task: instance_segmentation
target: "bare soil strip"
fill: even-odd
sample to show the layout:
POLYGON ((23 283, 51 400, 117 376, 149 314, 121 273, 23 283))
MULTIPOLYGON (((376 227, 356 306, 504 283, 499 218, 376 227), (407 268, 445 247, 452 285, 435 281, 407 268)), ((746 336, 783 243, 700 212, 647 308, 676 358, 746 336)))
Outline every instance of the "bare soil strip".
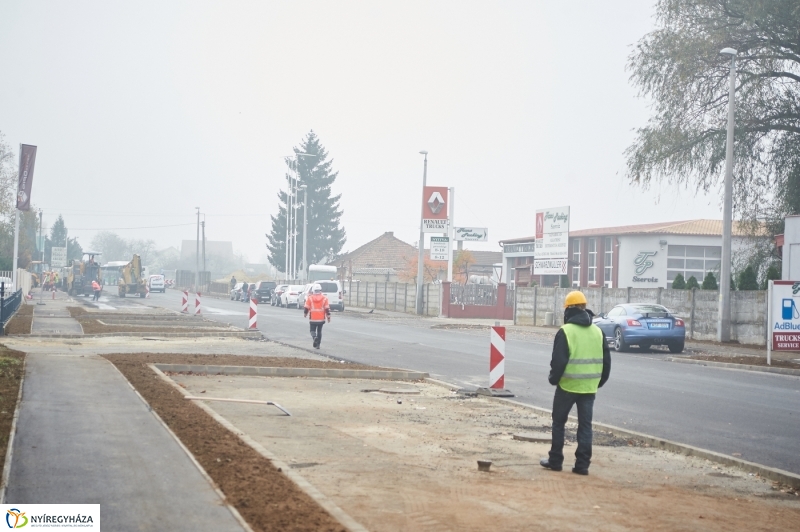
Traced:
POLYGON ((30 334, 32 325, 34 306, 26 304, 23 302, 15 315, 11 319, 5 328, 5 334, 9 335, 30 334))
MULTIPOLYGON (((108 355, 104 356, 116 366, 185 445, 247 522, 255 531, 343 531, 341 525, 270 462, 223 427, 196 405, 186 400, 175 390, 156 376, 146 364, 153 363, 169 363, 219 365, 242 365, 266 367, 296 367, 342 369, 342 363, 291 358, 283 358, 225 355, 141 354, 108 355)), ((368 367, 347 363, 346 368, 368 369, 368 367)))
POLYGON ((0 472, 5 465, 6 454, 11 435, 10 433, 20 388, 24 371, 25 352, 9 349, 0 344, 0 472))

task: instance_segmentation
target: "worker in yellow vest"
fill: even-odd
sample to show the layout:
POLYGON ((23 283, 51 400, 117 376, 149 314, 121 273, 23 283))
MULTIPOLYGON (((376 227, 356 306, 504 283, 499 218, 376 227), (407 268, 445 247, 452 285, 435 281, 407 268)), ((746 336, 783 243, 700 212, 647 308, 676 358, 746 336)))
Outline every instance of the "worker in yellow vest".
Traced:
POLYGON ((552 441, 549 457, 540 461, 541 467, 561 472, 564 459, 563 450, 565 434, 565 425, 573 405, 577 405, 578 422, 576 460, 572 472, 587 476, 592 454, 592 418, 595 395, 598 388, 603 386, 609 377, 611 365, 610 352, 602 330, 592 323, 593 312, 586 309, 587 300, 581 291, 572 291, 566 296, 565 303, 564 324, 557 333, 554 342, 549 379, 550 384, 557 386, 553 402, 552 423, 552 441))

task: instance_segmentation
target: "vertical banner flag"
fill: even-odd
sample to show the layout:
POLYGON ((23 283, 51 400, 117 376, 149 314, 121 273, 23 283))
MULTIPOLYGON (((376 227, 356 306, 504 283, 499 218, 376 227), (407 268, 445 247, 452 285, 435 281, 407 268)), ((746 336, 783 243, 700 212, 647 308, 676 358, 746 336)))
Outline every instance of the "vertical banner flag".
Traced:
POLYGON ((26 211, 30 210, 30 200, 35 161, 37 146, 20 144, 20 158, 16 209, 26 211))
POLYGON ((441 233, 447 233, 449 228, 448 211, 448 187, 443 187, 425 186, 423 192, 423 224, 424 232, 441 233))

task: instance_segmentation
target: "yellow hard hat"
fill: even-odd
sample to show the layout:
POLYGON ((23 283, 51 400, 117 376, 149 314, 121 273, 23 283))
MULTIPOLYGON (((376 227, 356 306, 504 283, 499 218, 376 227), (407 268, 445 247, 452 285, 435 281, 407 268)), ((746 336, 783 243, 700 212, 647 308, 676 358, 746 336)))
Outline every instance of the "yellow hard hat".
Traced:
POLYGON ((571 306, 583 304, 588 304, 585 296, 582 292, 578 291, 572 291, 565 297, 565 303, 564 307, 566 308, 571 306))

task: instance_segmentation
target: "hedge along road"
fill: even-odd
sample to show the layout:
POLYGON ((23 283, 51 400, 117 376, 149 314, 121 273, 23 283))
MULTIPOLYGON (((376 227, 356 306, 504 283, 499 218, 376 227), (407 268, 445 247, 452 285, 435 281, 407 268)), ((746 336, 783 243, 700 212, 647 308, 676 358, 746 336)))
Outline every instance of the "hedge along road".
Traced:
MULTIPOLYGON (((800 437, 800 378, 787 376, 664 362, 665 354, 612 353, 612 371, 610 381, 600 391, 595 405, 594 420, 726 454, 740 453, 745 460, 800 473, 800 454, 796 451, 800 437)), ((465 386, 488 386, 489 332, 430 329, 423 320, 368 319, 363 316, 334 312, 332 323, 324 326, 322 353, 358 362, 429 372, 432 377, 465 386)), ((551 349, 551 341, 511 339, 506 344, 506 385, 521 402, 551 409, 554 388, 547 381, 551 349)), ((270 339, 305 348, 312 348, 307 322, 300 311, 260 304, 258 328, 270 339)), ((248 308, 247 303, 204 298, 204 317, 243 327, 247 326, 248 308)), ((181 292, 169 291, 165 294, 152 294, 148 304, 180 310, 181 292)), ((128 300, 123 305, 143 303, 128 300)), ((115 298, 109 298, 109 304, 115 305, 115 298)))

